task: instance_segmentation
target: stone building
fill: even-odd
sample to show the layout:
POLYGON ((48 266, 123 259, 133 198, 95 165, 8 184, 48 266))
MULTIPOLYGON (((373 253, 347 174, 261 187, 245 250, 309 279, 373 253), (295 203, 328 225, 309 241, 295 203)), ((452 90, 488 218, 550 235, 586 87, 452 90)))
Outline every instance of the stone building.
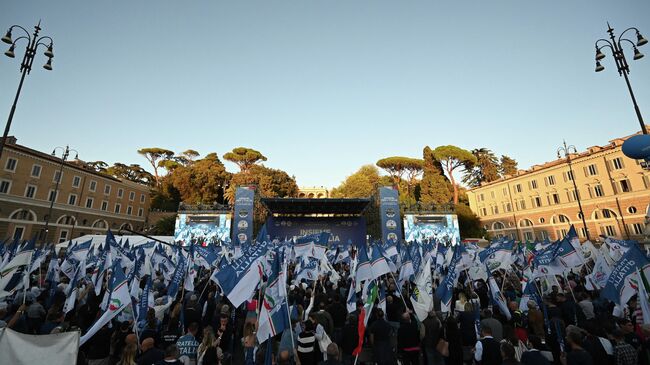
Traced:
POLYGON ((299 187, 299 191, 298 196, 300 198, 329 198, 330 193, 328 189, 322 186, 320 187, 299 187))
POLYGON ((125 228, 141 230, 146 226, 150 203, 150 187, 96 172, 85 167, 83 163, 74 160, 63 163, 60 158, 17 144, 15 138, 9 137, 0 161, 0 239, 9 238, 29 239, 35 237, 41 242, 59 242, 88 234, 104 234, 109 228, 115 231, 125 228), (50 204, 54 200, 50 219, 50 204), (46 221, 48 228, 46 233, 46 221))
POLYGON ((590 147, 586 150, 570 156, 573 174, 569 170, 567 159, 563 158, 532 167, 526 171, 521 170, 515 175, 485 184, 468 191, 470 207, 478 216, 491 237, 507 236, 521 240, 555 240, 564 236, 572 223, 575 226, 581 239, 586 239, 587 233, 584 228, 578 205, 579 196, 591 241, 602 240, 601 235, 641 240, 648 235, 646 214, 650 214, 650 172, 640 166, 640 161, 627 158, 622 152, 621 145, 629 136, 611 140, 607 145, 590 147), (574 190, 574 178, 578 191, 574 190))

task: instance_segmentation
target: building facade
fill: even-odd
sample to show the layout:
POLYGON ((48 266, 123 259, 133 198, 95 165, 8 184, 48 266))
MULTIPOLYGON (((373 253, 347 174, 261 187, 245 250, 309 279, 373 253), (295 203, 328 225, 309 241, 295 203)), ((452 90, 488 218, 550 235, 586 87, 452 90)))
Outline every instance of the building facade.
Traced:
POLYGON ((299 191, 298 196, 300 198, 329 198, 330 193, 328 189, 322 186, 320 187, 299 187, 299 191))
POLYGON ((622 153, 621 146, 629 136, 612 140, 608 145, 590 147, 586 151, 570 155, 572 173, 566 158, 560 159, 540 165, 536 165, 525 171, 521 170, 515 175, 484 184, 467 192, 471 209, 478 216, 491 237, 509 237, 521 240, 556 240, 565 236, 571 224, 575 226, 581 239, 585 240, 587 236, 578 205, 579 196, 590 239, 594 241, 602 240, 601 235, 627 239, 643 240, 648 233, 646 214, 650 214, 650 171, 642 169, 639 161, 628 158, 622 153), (577 192, 574 188, 573 179, 577 187, 577 192))
POLYGON ((0 239, 8 238, 29 239, 36 237, 41 242, 60 242, 88 234, 104 234, 109 228, 115 231, 125 228, 140 230, 146 227, 150 204, 150 190, 148 186, 112 177, 89 169, 77 161, 67 161, 63 164, 60 158, 17 144, 15 138, 9 137, 0 162, 0 239), (50 203, 54 202, 50 216, 50 203))

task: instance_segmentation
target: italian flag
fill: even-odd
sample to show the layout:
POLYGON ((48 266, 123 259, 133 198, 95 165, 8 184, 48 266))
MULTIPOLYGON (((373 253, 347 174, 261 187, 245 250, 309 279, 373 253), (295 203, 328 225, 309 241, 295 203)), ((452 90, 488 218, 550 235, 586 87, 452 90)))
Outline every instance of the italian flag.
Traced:
POLYGON ((118 260, 117 260, 112 269, 112 275, 110 279, 109 292, 109 299, 108 308, 86 333, 80 338, 79 346, 81 346, 105 325, 111 321, 115 317, 129 305, 132 303, 126 278, 118 260))
POLYGON ((372 311, 375 301, 378 295, 378 286, 374 280, 368 283, 367 283, 365 288, 367 295, 367 297, 358 319, 358 334, 359 338, 357 346, 352 353, 352 355, 357 356, 361 353, 363 344, 365 331, 369 316, 372 311))

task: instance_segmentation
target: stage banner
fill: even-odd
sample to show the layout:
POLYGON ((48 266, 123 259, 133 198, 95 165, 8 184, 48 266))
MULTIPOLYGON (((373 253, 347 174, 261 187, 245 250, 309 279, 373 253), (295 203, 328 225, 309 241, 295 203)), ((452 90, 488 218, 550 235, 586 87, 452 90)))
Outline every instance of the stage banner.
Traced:
POLYGON ((252 243, 253 235, 254 200, 255 190, 255 186, 241 186, 236 189, 234 212, 234 225, 232 231, 232 241, 235 245, 238 241, 240 245, 247 245, 252 243))
POLYGON ((402 239, 402 233, 399 202, 399 193, 396 187, 379 187, 380 205, 380 210, 382 233, 382 241, 387 242, 392 241, 396 242, 402 239))
POLYGON ((270 237, 274 239, 277 238, 281 240, 326 232, 330 233, 329 243, 331 247, 338 244, 347 245, 348 243, 357 244, 366 242, 366 223, 364 217, 271 217, 267 218, 267 231, 270 237))

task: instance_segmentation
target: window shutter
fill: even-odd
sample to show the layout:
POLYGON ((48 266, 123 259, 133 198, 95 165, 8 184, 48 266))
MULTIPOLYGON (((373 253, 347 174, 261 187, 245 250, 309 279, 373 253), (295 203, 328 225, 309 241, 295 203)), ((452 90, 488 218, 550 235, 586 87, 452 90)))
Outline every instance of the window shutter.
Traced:
POLYGON ((598 170, 597 165, 593 164, 595 165, 593 165, 595 174, 598 175, 598 170))
POLYGON ((545 185, 546 186, 550 185, 548 183, 548 177, 544 177, 544 181, 545 185))
POLYGON ((563 172, 563 178, 564 182, 567 182, 567 173, 565 172, 563 172))
POLYGON ((590 198, 594 198, 594 194, 593 189, 592 187, 589 187, 588 190, 590 198))
POLYGON ((621 168, 625 168, 624 160, 623 158, 619 158, 621 168))
POLYGON ((614 192, 614 194, 618 194, 619 193, 619 189, 618 187, 619 183, 617 182, 616 182, 613 184, 612 185, 614 192))
POLYGON ((613 171, 615 168, 613 161, 614 160, 606 160, 606 165, 609 171, 613 171))
POLYGON ((589 175, 588 167, 584 166, 586 167, 583 167, 585 177, 588 177, 589 175))

